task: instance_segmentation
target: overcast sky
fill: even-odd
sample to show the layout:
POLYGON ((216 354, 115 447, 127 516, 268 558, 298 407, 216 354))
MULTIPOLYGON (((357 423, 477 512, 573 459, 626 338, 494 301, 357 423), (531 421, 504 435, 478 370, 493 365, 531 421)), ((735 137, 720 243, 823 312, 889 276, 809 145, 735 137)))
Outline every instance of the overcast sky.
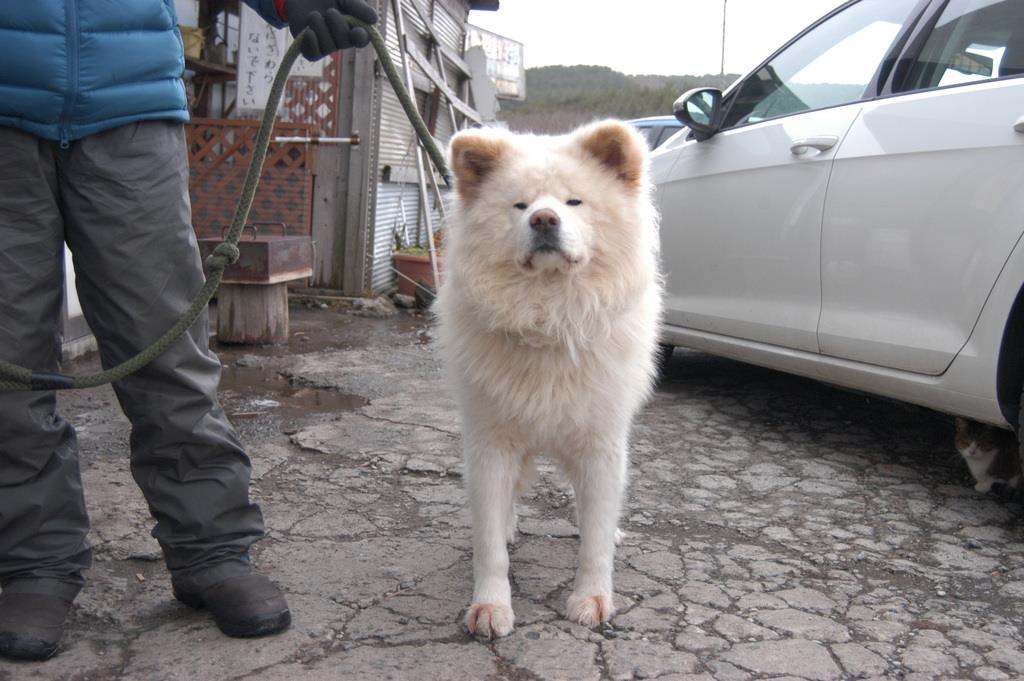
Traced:
MULTIPOLYGON (((523 43, 526 68, 549 65, 603 65, 628 74, 696 75, 720 72, 723 0, 505 0, 501 0, 498 12, 470 11, 469 23, 523 43)), ((725 71, 745 74, 789 38, 845 0, 726 0, 725 71)))

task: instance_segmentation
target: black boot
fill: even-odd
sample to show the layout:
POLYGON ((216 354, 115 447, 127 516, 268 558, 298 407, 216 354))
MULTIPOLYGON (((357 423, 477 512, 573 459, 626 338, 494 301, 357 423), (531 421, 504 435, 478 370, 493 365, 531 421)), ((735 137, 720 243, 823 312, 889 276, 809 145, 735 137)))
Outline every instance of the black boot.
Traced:
POLYGON ((0 657, 25 660, 44 660, 50 658, 57 650, 63 631, 63 626, 72 601, 55 596, 42 594, 4 591, 0 596, 0 657))
POLYGON ((279 588, 263 575, 252 573, 226 579, 199 592, 189 593, 174 586, 174 597, 192 608, 205 608, 210 611, 219 629, 228 636, 244 638, 264 636, 282 631, 290 626, 291 614, 283 594, 279 588))

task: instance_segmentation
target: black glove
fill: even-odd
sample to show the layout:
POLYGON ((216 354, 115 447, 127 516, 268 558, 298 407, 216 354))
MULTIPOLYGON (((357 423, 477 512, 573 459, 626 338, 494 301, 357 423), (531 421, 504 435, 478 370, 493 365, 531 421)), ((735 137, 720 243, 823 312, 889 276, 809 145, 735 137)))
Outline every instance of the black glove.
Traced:
POLYGON ((344 15, 350 15, 371 25, 379 21, 376 12, 363 0, 285 0, 284 7, 291 33, 296 37, 307 27, 311 29, 304 38, 301 50, 304 57, 311 61, 317 60, 335 51, 351 47, 365 47, 369 42, 369 36, 364 28, 352 26, 344 15))

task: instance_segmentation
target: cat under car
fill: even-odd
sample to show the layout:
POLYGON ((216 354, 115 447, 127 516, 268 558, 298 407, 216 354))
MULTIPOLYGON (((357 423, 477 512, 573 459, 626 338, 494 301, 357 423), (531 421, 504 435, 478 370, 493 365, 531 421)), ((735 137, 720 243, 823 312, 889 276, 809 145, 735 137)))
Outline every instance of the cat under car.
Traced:
POLYGON ((975 482, 974 488, 979 492, 992 493, 1004 498, 1022 498, 1022 488, 1021 452, 1016 435, 1012 431, 958 417, 955 420, 955 447, 966 464, 975 482))

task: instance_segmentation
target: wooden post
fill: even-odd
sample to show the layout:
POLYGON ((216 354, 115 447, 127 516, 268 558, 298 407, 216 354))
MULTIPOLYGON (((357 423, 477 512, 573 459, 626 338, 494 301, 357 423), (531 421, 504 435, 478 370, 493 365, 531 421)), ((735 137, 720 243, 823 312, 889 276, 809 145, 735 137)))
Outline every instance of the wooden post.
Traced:
MULTIPOLYGON (((370 48, 344 50, 342 54, 337 134, 344 137, 358 132, 362 141, 358 147, 342 146, 330 149, 321 148, 319 172, 314 193, 313 222, 313 236, 317 250, 312 286, 337 290, 347 295, 364 295, 368 292, 372 261, 372 244, 376 197, 377 147, 379 143, 379 114, 381 83, 375 69, 375 52, 370 48)), ((386 2, 377 2, 381 31, 386 25, 386 2)))
POLYGON ((313 267, 314 271, 311 284, 315 288, 340 288, 340 268, 335 261, 335 251, 339 249, 342 238, 340 231, 340 217, 344 212, 344 196, 338 189, 342 185, 343 167, 341 157, 348 152, 339 146, 314 146, 310 145, 310 153, 317 154, 317 173, 314 180, 311 235, 316 245, 313 267))
POLYGON ((289 320, 287 282, 272 284, 221 284, 218 293, 217 316, 217 340, 222 343, 263 344, 288 342, 289 336, 289 320))

